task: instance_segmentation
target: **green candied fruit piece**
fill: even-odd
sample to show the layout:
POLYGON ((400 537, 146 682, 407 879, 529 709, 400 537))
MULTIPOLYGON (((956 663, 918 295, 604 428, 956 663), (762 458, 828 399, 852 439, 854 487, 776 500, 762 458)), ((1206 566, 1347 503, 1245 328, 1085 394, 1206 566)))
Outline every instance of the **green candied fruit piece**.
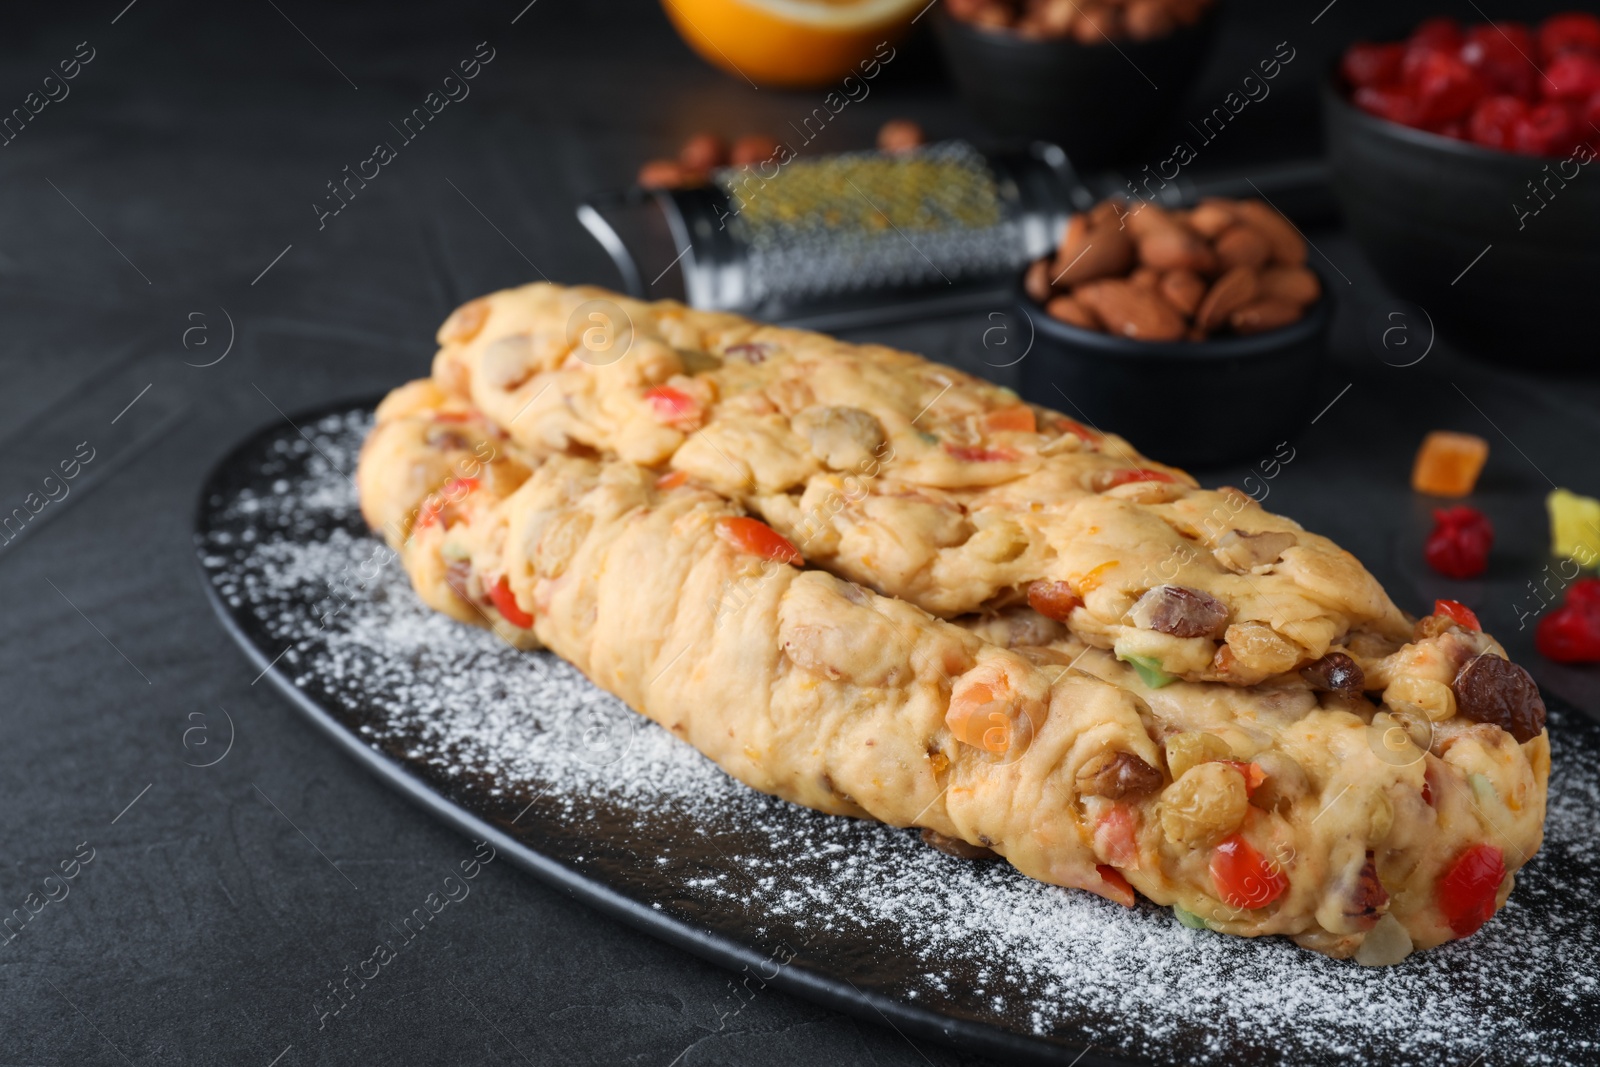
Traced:
POLYGON ((1480 805, 1500 804, 1500 796, 1489 778, 1481 773, 1472 773, 1467 776, 1468 783, 1475 798, 1480 805))
POLYGON ((1118 654, 1118 658, 1130 664, 1134 669, 1143 683, 1150 688, 1161 688, 1175 681, 1177 677, 1163 670, 1161 663, 1153 657, 1131 654, 1126 655, 1118 654))
POLYGON ((1174 905, 1172 910, 1177 921, 1186 928, 1198 930, 1210 930, 1209 926, 1204 919, 1178 905, 1174 905))

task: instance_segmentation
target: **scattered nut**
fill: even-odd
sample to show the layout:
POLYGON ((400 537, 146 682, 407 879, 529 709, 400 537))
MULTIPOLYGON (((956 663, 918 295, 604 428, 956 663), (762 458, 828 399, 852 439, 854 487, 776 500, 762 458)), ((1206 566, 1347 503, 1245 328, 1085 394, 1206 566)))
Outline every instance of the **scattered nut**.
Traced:
POLYGON ((694 172, 707 171, 726 164, 729 158, 727 142, 715 133, 701 133, 693 136, 683 145, 679 152, 678 161, 685 170, 694 172))
POLYGON ((763 134, 749 134, 741 137, 733 143, 730 155, 730 163, 734 166, 744 166, 765 163, 779 154, 781 146, 776 139, 763 134))
POLYGON ((910 120, 898 119, 886 122, 880 129, 877 136, 877 144, 880 150, 892 153, 904 153, 912 151, 925 143, 924 133, 920 125, 910 120))
POLYGON ((637 185, 645 189, 663 189, 678 188, 688 183, 688 173, 677 161, 665 159, 650 160, 642 166, 636 178, 637 185))

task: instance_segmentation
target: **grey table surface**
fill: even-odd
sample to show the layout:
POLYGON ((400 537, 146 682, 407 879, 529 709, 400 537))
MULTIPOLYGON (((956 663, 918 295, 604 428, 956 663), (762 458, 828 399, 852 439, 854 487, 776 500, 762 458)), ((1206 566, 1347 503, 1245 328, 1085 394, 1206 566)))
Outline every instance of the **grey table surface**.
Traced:
MULTIPOLYGON (((697 62, 649 0, 518 0, 467 5, 195 5, 117 0, 50 12, 10 13, 0 45, 0 107, 19 105, 63 59, 93 57, 0 153, 0 514, 20 506, 62 460, 94 456, 0 551, 1 787, 9 809, 0 846, 0 918, 36 902, 59 862, 94 850, 69 891, 0 943, 0 1064, 344 1063, 977 1064, 973 1057, 768 990, 722 1029, 730 976, 602 916, 501 863, 328 1028, 311 1005, 472 848, 360 770, 271 692, 212 618, 192 559, 194 497, 207 469, 248 433, 334 399, 376 393, 426 370, 435 324, 468 296, 535 278, 614 284, 615 274, 572 217, 580 196, 619 183, 695 129, 770 130, 813 105, 808 94, 756 91, 697 62), (319 221, 313 203, 482 41, 494 52, 466 99, 449 107, 337 215, 319 221)), ((1295 440, 1295 458, 1273 479, 1269 504, 1351 547, 1410 609, 1464 587, 1429 576, 1418 561, 1428 511, 1404 487, 1412 452, 1424 429, 1444 425, 1485 434, 1494 449, 1479 499, 1500 530, 1492 573, 1465 590, 1543 684, 1596 714, 1600 693, 1593 671, 1556 669, 1536 658, 1518 610, 1546 563, 1541 499, 1552 484, 1599 492, 1600 392, 1592 381, 1536 379, 1459 358, 1444 343, 1413 368, 1388 366, 1362 339, 1395 306, 1354 247, 1330 229, 1311 234, 1337 275, 1341 314, 1317 393, 1333 405, 1295 440)), ((1289 38, 1309 57, 1277 97, 1240 123, 1225 154, 1237 166, 1316 149, 1310 105, 1313 75, 1353 35, 1398 30, 1425 8, 1347 0, 1333 7, 1236 2, 1194 100, 1219 96, 1256 53, 1289 38)), ((828 131, 834 148, 860 147, 887 117, 910 115, 941 136, 977 133, 915 48, 909 61, 828 131)), ((863 333, 985 372, 982 314, 863 333)))

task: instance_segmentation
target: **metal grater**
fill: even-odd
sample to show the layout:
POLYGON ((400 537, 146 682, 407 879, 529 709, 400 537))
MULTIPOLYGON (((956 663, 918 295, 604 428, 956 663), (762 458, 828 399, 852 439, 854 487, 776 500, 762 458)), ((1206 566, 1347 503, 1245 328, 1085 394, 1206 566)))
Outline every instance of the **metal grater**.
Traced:
MULTIPOLYGON (((683 300, 695 308, 731 311, 767 321, 836 329, 1000 305, 1010 301, 1024 265, 1055 247, 1067 217, 1106 196, 1125 191, 1117 175, 1102 176, 1092 188, 1078 178, 1061 149, 1041 142, 1017 152, 986 153, 963 141, 947 141, 902 154, 862 151, 717 171, 705 187, 647 192, 636 189, 584 203, 578 218, 615 261, 630 295, 683 300)), ((1172 184, 1166 202, 1191 201, 1199 195, 1254 195, 1237 179, 1221 178, 1202 186, 1172 184)), ((1302 166, 1256 176, 1273 189, 1302 189, 1320 181, 1320 168, 1302 166)))

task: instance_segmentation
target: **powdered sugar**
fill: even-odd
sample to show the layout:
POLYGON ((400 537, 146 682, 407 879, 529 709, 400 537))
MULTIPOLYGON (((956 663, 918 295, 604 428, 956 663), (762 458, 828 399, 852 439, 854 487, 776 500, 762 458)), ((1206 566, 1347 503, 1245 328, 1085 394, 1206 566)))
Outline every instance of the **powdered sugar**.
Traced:
POLYGON ((288 430, 241 451, 229 484, 209 498, 199 550, 213 583, 253 642, 320 705, 456 801, 506 824, 528 805, 529 843, 659 910, 765 950, 776 941, 802 946, 796 963, 918 1005, 1024 1034, 1093 1041, 1100 1050, 1163 1062, 1286 1061, 1583 1063, 1600 1059, 1600 928, 1593 911, 1600 894, 1600 777, 1593 766, 1600 730, 1573 713, 1552 713, 1555 764, 1545 847, 1521 876, 1507 908, 1473 938, 1414 956, 1396 969, 1372 970, 1319 957, 1278 939, 1246 941, 1180 927, 1167 910, 1144 903, 1130 912, 1097 898, 1032 882, 1002 864, 961 862, 925 848, 907 831, 810 812, 747 790, 665 731, 633 714, 554 656, 526 653, 420 606, 388 549, 362 531, 348 477, 368 418, 350 411, 306 427, 314 446, 288 430))

